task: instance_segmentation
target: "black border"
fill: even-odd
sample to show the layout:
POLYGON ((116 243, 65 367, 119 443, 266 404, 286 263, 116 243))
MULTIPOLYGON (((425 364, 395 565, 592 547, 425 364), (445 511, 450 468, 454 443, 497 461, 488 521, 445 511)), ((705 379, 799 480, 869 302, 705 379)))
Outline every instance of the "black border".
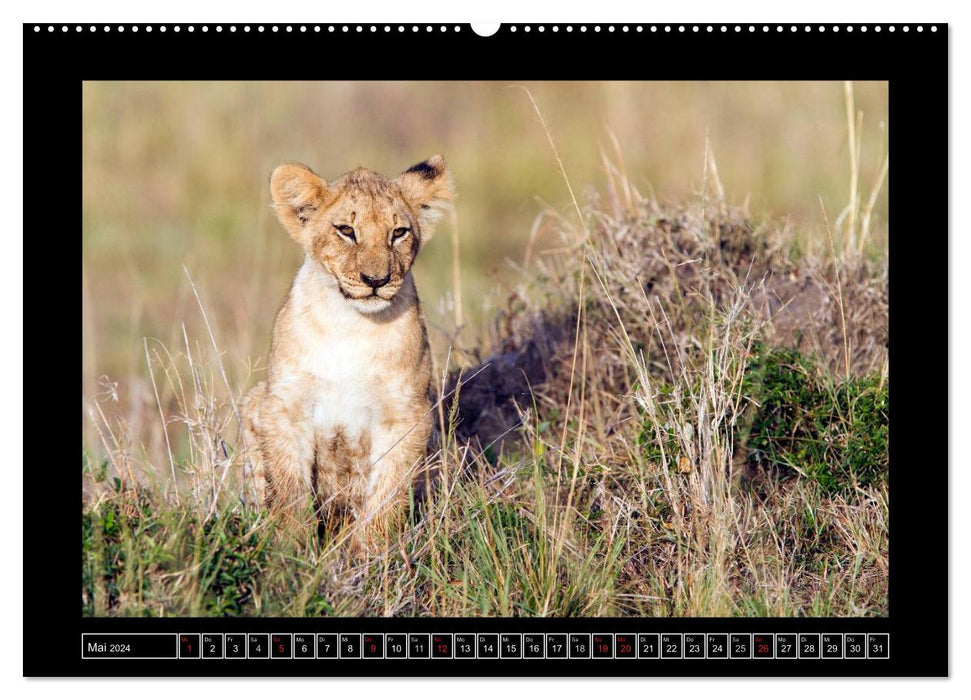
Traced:
MULTIPOLYGON (((107 26, 24 24, 24 183, 42 182, 54 172, 65 173, 61 186, 74 192, 65 218, 25 217, 24 241, 40 254, 24 260, 42 262, 76 301, 60 323, 51 323, 50 313, 27 315, 27 338, 63 343, 66 356, 80 360, 81 86, 84 80, 314 80, 349 79, 504 80, 561 79, 700 80, 887 80, 890 85, 891 358, 891 541, 890 618, 850 619, 296 619, 82 619, 78 600, 79 550, 80 470, 76 470, 76 404, 65 388, 80 380, 80 364, 26 361, 25 372, 37 386, 25 396, 25 414, 44 417, 54 455, 24 464, 24 674, 29 676, 254 675, 399 676, 403 675, 866 676, 939 676, 948 674, 948 527, 945 423, 923 407, 944 404, 945 383, 924 380, 930 353, 921 319, 906 303, 913 296, 925 305, 946 304, 946 267, 941 263, 948 225, 948 25, 898 25, 814 25, 733 25, 709 24, 618 25, 518 25, 515 33, 505 24, 494 37, 478 37, 468 25, 405 25, 406 31, 361 25, 274 24, 177 25, 122 25, 107 26), (890 660, 651 660, 245 661, 82 661, 78 648, 81 632, 281 632, 318 632, 744 632, 889 632, 890 660), (41 232, 66 220, 76 239, 70 253, 50 250, 41 232), (75 488, 50 488, 50 468, 75 472, 75 488), (379 59, 369 65, 368 49, 379 59), (354 54, 354 62, 334 58, 354 54)), ((49 188, 25 186, 24 213, 50 211, 49 188)))

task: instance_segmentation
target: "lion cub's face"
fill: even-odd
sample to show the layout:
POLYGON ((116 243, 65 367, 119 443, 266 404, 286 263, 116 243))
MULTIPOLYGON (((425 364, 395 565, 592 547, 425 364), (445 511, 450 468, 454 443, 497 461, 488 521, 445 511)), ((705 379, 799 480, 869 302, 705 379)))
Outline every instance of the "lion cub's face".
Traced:
POLYGON ((271 193, 279 219, 290 234, 335 280, 340 293, 361 313, 375 313, 388 308, 401 287, 422 243, 430 236, 433 225, 454 195, 451 175, 442 156, 434 156, 406 170, 393 181, 367 169, 357 169, 328 184, 307 167, 299 164, 287 164, 277 167, 271 178, 271 193))

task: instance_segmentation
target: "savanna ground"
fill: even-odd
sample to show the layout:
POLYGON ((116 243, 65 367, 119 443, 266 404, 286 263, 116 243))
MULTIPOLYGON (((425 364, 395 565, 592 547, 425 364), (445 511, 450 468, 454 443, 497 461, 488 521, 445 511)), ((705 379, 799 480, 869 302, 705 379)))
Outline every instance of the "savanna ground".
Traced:
POLYGON ((524 90, 486 84, 89 84, 85 86, 83 501, 83 610, 86 615, 852 616, 888 614, 888 370, 885 116, 886 84, 531 84, 524 90), (265 177, 278 161, 300 159, 328 177, 361 163, 390 173, 438 150, 447 155, 461 191, 455 214, 418 258, 417 275, 430 325, 439 395, 438 432, 428 461, 438 475, 430 500, 403 517, 386 549, 352 557, 343 545, 352 523, 320 540, 283 545, 247 495, 237 438, 236 400, 262 374, 271 321, 299 258, 270 217, 265 177), (335 101, 358 116, 335 117, 335 101))

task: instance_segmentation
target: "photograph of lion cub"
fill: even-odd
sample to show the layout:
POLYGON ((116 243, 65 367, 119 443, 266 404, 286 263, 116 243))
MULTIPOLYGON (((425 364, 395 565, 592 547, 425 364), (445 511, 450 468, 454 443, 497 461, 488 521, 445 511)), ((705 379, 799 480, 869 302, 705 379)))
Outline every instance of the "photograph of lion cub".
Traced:
POLYGON ((404 500, 413 474, 425 457, 433 423, 430 403, 431 359, 424 319, 411 269, 419 250, 454 193, 452 176, 442 156, 432 156, 391 179, 360 167, 328 183, 303 164, 289 163, 276 168, 269 183, 278 221, 307 253, 273 326, 267 380, 259 383, 245 396, 241 409, 258 497, 287 531, 301 537, 314 513, 324 523, 335 513, 348 514, 355 522, 354 544, 370 542, 404 500))
POLYGON ((888 81, 531 81, 511 90, 509 81, 93 81, 83 84, 82 389, 82 604, 85 617, 225 617, 874 617, 889 615, 889 129, 888 81))

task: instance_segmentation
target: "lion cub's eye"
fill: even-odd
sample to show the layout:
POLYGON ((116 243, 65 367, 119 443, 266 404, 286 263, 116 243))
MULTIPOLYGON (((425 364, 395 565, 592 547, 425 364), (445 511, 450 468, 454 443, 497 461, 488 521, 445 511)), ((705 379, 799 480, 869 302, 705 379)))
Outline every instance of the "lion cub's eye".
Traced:
POLYGON ((338 232, 342 236, 353 242, 356 242, 356 238, 354 229, 348 225, 336 225, 335 223, 334 227, 338 232))
POLYGON ((406 227, 400 227, 393 230, 392 235, 392 241, 395 241, 403 237, 409 233, 410 229, 406 227))

